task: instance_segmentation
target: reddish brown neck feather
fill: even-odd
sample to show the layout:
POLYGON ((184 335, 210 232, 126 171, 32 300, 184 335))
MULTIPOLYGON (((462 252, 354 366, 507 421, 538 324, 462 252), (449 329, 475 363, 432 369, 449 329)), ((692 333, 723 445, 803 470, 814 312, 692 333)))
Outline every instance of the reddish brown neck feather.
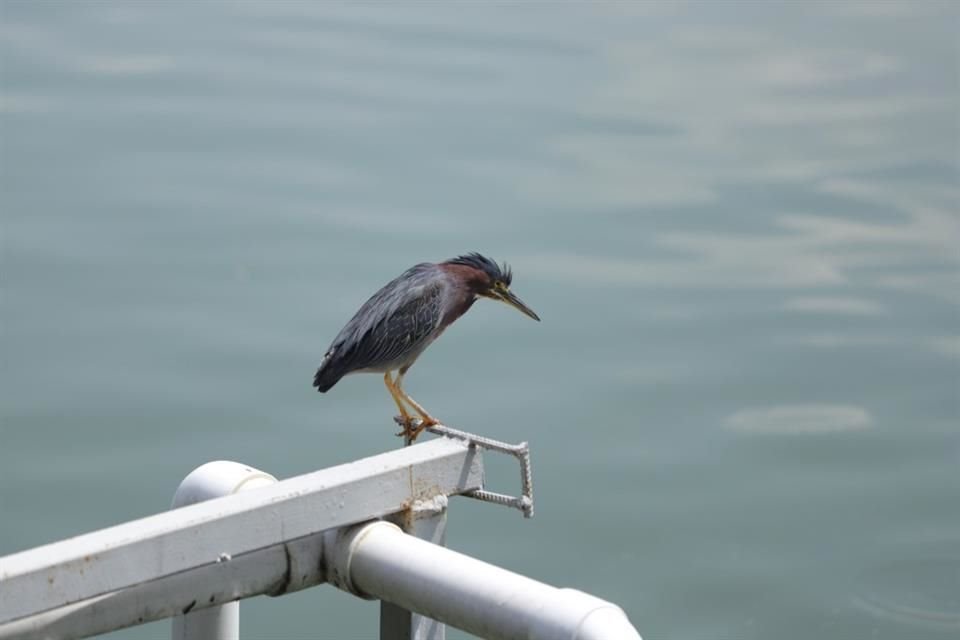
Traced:
POLYGON ((459 285, 467 287, 473 293, 477 293, 488 289, 491 285, 490 279, 485 271, 465 265, 440 263, 440 268, 450 274, 459 285))

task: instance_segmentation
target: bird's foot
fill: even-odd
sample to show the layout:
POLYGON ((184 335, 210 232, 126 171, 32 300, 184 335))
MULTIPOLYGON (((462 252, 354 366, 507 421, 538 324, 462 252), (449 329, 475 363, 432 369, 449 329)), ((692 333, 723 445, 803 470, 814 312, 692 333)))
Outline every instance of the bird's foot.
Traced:
POLYGON ((429 427, 439 424, 439 421, 431 417, 418 419, 416 425, 408 437, 411 443, 417 438, 420 433, 429 427))
POLYGON ((407 416, 394 416, 394 421, 401 427, 401 431, 395 434, 397 436, 403 436, 408 437, 412 433, 419 423, 418 419, 407 416))
POLYGON ((426 428, 439 424, 439 421, 431 417, 425 418, 415 418, 411 417, 395 416, 394 420, 402 427, 401 431, 395 434, 397 436, 403 436, 408 444, 413 442, 426 428))

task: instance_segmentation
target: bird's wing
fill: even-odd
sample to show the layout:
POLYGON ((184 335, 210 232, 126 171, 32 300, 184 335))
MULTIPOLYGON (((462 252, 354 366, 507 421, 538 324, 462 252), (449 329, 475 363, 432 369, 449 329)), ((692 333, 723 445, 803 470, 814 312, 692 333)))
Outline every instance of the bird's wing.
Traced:
POLYGON ((442 305, 445 283, 435 277, 430 265, 419 265, 388 284, 363 305, 334 341, 326 358, 344 373, 383 365, 400 359, 404 354, 419 350, 437 327, 442 317, 442 305))
POLYGON ((402 359, 404 355, 415 352, 419 352, 424 342, 432 335, 440 320, 442 313, 441 304, 443 288, 439 282, 423 286, 421 290, 397 307, 387 318, 376 324, 359 344, 358 357, 362 363, 358 368, 372 367, 402 359))

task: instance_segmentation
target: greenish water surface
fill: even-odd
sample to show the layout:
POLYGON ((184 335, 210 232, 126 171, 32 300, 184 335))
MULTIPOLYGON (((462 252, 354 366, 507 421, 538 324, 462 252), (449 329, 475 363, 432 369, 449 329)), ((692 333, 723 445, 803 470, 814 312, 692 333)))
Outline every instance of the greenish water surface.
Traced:
MULTIPOLYGON (((514 290, 544 318, 538 325, 505 306, 481 301, 428 351, 406 378, 409 392, 452 426, 533 446, 537 516, 526 522, 514 512, 461 499, 452 501, 449 546, 550 583, 580 589, 621 604, 646 640, 680 638, 940 640, 960 635, 960 285, 958 5, 950 2, 645 3, 2 2, 0 18, 0 556, 166 509, 180 478, 206 460, 234 458, 285 478, 395 448, 392 403, 378 376, 348 377, 326 396, 312 391, 312 374, 331 338, 369 294, 408 266, 477 249, 514 266, 514 290)), ((242 605, 245 638, 374 638, 378 607, 322 587, 280 599, 257 598, 242 605)), ((513 464, 487 458, 494 489, 517 490, 513 464)), ((117 632, 115 638, 168 638, 168 622, 117 632)))

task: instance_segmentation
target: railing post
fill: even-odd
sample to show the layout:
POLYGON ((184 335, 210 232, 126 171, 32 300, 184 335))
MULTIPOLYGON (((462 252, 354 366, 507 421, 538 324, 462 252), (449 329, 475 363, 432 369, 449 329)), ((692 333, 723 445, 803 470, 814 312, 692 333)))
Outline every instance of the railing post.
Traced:
MULTIPOLYGON (((445 640, 445 625, 429 618, 412 612, 392 603, 381 601, 380 626, 380 640, 445 640)), ((447 508, 448 500, 446 496, 440 495, 431 500, 415 502, 410 508, 391 519, 396 524, 407 533, 437 545, 445 546, 446 541, 447 508)))
MULTIPOLYGON (((171 508, 176 508, 272 484, 278 481, 274 476, 243 464, 227 461, 214 461, 197 468, 183 480, 175 493, 171 508)), ((239 603, 235 601, 221 605, 179 615, 172 618, 171 635, 172 640, 240 640, 239 603)))

